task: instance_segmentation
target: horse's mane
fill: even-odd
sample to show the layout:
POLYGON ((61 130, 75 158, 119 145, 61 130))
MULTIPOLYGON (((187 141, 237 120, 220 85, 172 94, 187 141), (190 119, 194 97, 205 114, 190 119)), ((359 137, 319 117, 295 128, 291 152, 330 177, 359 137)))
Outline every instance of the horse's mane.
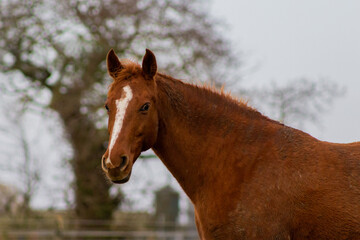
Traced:
MULTIPOLYGON (((183 111, 184 115, 188 113, 187 111, 188 107, 184 105, 183 96, 179 90, 179 88, 183 88, 183 92, 188 91, 192 91, 191 95, 195 96, 197 101, 196 105, 204 107, 199 111, 206 111, 207 107, 211 115, 215 110, 208 108, 209 104, 213 106, 218 105, 218 111, 224 113, 221 117, 225 117, 225 115, 241 114, 241 115, 251 119, 264 119, 268 121, 272 122, 283 125, 282 124, 267 117, 263 115, 258 111, 254 108, 248 106, 247 101, 241 98, 237 98, 232 96, 229 92, 224 91, 224 89, 219 89, 206 83, 198 84, 186 83, 182 81, 161 73, 157 73, 157 85, 162 91, 166 93, 172 104, 177 111, 183 111)), ((203 113, 197 113, 198 116, 203 113)))

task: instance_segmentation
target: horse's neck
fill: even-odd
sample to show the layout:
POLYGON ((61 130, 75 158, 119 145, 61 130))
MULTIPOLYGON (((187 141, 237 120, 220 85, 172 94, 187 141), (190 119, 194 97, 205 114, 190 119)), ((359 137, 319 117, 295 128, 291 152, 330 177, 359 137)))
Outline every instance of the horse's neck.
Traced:
POLYGON ((251 138, 256 136, 254 129, 250 133, 246 124, 253 124, 248 121, 244 120, 255 116, 260 117, 261 115, 255 111, 245 106, 240 105, 234 101, 211 91, 197 87, 185 84, 177 80, 160 78, 157 82, 158 86, 159 124, 158 138, 156 143, 153 148, 156 153, 178 181, 184 190, 193 202, 195 202, 200 189, 205 191, 209 183, 213 182, 226 172, 227 168, 231 168, 231 163, 227 154, 221 151, 230 144, 241 144, 243 135, 247 137, 247 141, 251 142, 251 138), (246 134, 242 134, 246 130, 246 134))

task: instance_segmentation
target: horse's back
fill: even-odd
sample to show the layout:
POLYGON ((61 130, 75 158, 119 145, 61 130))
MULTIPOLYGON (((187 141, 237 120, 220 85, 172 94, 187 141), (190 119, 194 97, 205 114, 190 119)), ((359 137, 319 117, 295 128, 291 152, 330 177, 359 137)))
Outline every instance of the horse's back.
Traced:
POLYGON ((242 185, 243 192, 236 211, 232 216, 238 216, 233 218, 238 226, 245 226, 245 239, 259 239, 263 238, 280 239, 360 239, 360 142, 347 144, 337 144, 318 141, 305 136, 306 141, 300 140, 305 144, 300 144, 293 149, 289 148, 289 151, 277 154, 278 158, 270 161, 267 166, 265 161, 263 166, 258 166, 262 171, 255 172, 253 184, 250 180, 248 185, 242 185))
POLYGON ((314 157, 314 163, 309 165, 309 171, 313 171, 312 175, 308 178, 308 182, 305 181, 302 189, 302 193, 298 195, 300 202, 294 210, 296 214, 293 224, 293 231, 294 239, 303 239, 309 237, 316 239, 360 239, 360 142, 345 144, 339 144, 324 142, 318 142, 318 146, 314 148, 318 155, 314 157))
POLYGON ((339 183, 344 187, 341 189, 337 189, 341 192, 347 193, 354 193, 360 199, 360 142, 351 143, 347 144, 341 144, 322 142, 323 147, 322 160, 324 163, 324 174, 328 171, 332 174, 329 178, 330 182, 339 183))
POLYGON ((211 192, 206 194, 206 200, 195 206, 199 212, 199 220, 202 224, 201 228, 205 239, 360 239, 360 143, 342 144, 323 142, 294 129, 283 127, 268 141, 257 142, 257 148, 253 148, 254 143, 245 146, 233 147, 233 158, 229 160, 231 164, 222 181, 211 183, 213 187, 211 192))

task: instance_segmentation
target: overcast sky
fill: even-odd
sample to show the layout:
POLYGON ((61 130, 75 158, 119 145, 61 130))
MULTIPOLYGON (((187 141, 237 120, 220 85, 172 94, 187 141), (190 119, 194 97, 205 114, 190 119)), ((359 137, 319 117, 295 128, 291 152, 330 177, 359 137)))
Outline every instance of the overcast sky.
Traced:
POLYGON ((360 141, 360 6, 360 0, 303 0, 299 1, 289 0, 225 0, 214 0, 211 9, 213 15, 227 23, 229 27, 226 33, 236 48, 244 52, 244 60, 247 66, 257 66, 256 70, 250 73, 246 71, 244 84, 253 85, 262 85, 274 81, 281 83, 300 77, 307 77, 313 79, 326 78, 345 86, 347 90, 345 97, 336 100, 332 110, 323 116, 322 129, 312 126, 306 127, 309 133, 322 140, 338 142, 345 142, 360 141))

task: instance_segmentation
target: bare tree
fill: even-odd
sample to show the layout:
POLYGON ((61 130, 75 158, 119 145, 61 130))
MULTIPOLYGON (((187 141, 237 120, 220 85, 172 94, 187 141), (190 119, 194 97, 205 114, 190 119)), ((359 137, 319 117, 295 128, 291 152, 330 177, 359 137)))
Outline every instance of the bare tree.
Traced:
POLYGON ((10 110, 9 107, 2 116, 6 116, 8 124, 6 125, 2 125, 0 129, 0 133, 8 139, 12 144, 7 144, 8 152, 1 152, 1 163, 2 168, 0 170, 13 172, 17 179, 22 182, 19 193, 21 196, 21 203, 19 204, 20 212, 25 218, 29 216, 31 212, 31 208, 30 203, 38 187, 40 181, 41 171, 42 170, 40 161, 37 155, 31 151, 31 142, 26 131, 26 127, 24 122, 25 118, 25 109, 22 107, 12 106, 10 110))
POLYGON ((105 114, 102 108, 109 78, 105 74, 105 57, 108 50, 113 47, 120 56, 135 56, 140 59, 146 46, 150 48, 159 56, 159 65, 169 73, 176 73, 177 77, 195 76, 199 79, 211 79, 216 82, 225 71, 219 65, 230 67, 237 63, 228 43, 216 30, 218 25, 207 15, 205 3, 199 0, 165 0, 161 1, 153 0, 110 0, 106 1, 94 0, 90 1, 80 0, 63 1, 47 0, 2 0, 0 4, 0 70, 8 75, 18 73, 25 79, 26 87, 19 87, 17 91, 25 95, 27 100, 33 103, 44 102, 36 92, 48 92, 51 96, 45 107, 57 113, 62 120, 64 130, 74 152, 71 164, 75 177, 75 212, 79 218, 109 218, 121 200, 121 195, 109 196, 109 186, 101 173, 99 161, 105 149, 107 138, 104 121, 105 114))
POLYGON ((305 122, 310 122, 316 124, 320 124, 320 115, 330 108, 333 102, 338 98, 344 95, 345 89, 337 84, 325 79, 319 81, 300 78, 289 82, 283 86, 279 86, 275 83, 273 83, 269 86, 258 89, 252 89, 247 93, 255 104, 264 109, 268 109, 273 117, 283 123, 294 125, 302 128, 305 122))
POLYGON ((17 191, 18 190, 11 187, 7 186, 0 183, 0 215, 2 216, 6 215, 11 216, 16 215, 18 212, 19 205, 21 204, 21 200, 17 191))

